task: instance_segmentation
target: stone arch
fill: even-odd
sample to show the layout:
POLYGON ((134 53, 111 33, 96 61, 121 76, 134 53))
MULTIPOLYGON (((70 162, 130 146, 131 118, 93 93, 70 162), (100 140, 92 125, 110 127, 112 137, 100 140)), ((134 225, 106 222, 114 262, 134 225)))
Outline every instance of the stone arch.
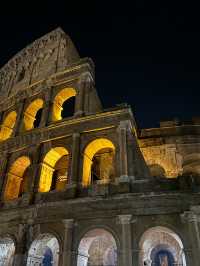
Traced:
POLYGON ((39 188, 39 192, 48 192, 51 190, 58 190, 56 191, 64 190, 66 186, 68 180, 69 158, 69 153, 67 149, 63 147, 55 147, 50 150, 45 156, 42 163, 41 170, 39 188), (54 179, 55 183, 53 184, 54 179), (52 185, 54 185, 53 189, 52 185))
POLYGON ((164 168, 160 165, 158 164, 151 164, 150 166, 149 164, 149 169, 152 177, 166 177, 166 173, 164 168))
POLYGON ((3 236, 5 237, 0 237, 0 265, 7 266, 11 266, 13 265, 15 250, 15 244, 13 240, 10 236, 3 236))
POLYGON ((59 258, 60 246, 57 237, 50 233, 43 233, 38 236, 32 243, 29 249, 27 262, 27 266, 41 265, 58 266, 59 264, 59 258), (44 264, 48 261, 49 264, 44 264))
POLYGON ((41 113, 39 112, 42 110, 44 103, 44 101, 42 99, 38 98, 29 104, 24 113, 24 124, 25 130, 29 130, 33 128, 38 126, 40 122, 41 116, 39 117, 36 116, 41 113), (35 122, 37 122, 37 126, 35 124, 35 122))
POLYGON ((4 198, 6 200, 11 200, 15 199, 19 197, 21 193, 25 192, 25 188, 24 185, 27 180, 28 177, 26 176, 28 167, 30 166, 31 162, 29 157, 25 156, 21 156, 12 164, 7 175, 7 181, 5 189, 4 198))
POLYGON ((86 232, 85 234, 80 241, 78 248, 77 266, 84 266, 91 265, 96 266, 100 265, 105 266, 117 266, 118 264, 117 251, 117 246, 116 241, 113 235, 107 230, 103 228, 94 228, 86 232))
POLYGON ((156 261, 160 255, 159 260, 164 262, 165 260, 166 265, 172 266, 173 264, 186 266, 186 262, 182 240, 180 238, 175 232, 170 229, 166 227, 160 226, 150 228, 144 232, 140 240, 139 245, 140 254, 139 255, 139 266, 145 266, 157 265, 156 261))
MULTIPOLYGON (((65 88, 58 92, 58 93, 55 97, 53 103, 52 117, 52 121, 57 121, 62 119, 62 115, 61 115, 63 110, 63 106, 65 102, 72 98, 72 97, 75 98, 76 94, 76 90, 73 88, 65 88)), ((73 114, 74 112, 74 110, 72 110, 73 114)), ((74 109, 74 107, 72 108, 74 109)))
POLYGON ((87 186, 91 183, 92 167, 97 160, 98 162, 99 168, 98 173, 100 178, 99 179, 104 183, 105 183, 110 180, 114 174, 113 159, 114 161, 115 148, 114 144, 108 139, 104 138, 99 138, 90 142, 86 147, 84 151, 83 166, 83 173, 82 182, 83 186, 87 186))
POLYGON ((11 137, 13 130, 14 126, 15 126, 17 115, 16 111, 11 111, 5 118, 2 125, 1 124, 0 135, 0 141, 2 141, 8 139, 10 137, 11 137))

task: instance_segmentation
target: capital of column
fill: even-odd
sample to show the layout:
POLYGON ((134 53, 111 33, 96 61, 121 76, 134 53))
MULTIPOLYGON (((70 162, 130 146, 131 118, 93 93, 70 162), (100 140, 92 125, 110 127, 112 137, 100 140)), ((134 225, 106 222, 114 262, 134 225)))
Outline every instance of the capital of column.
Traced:
POLYGON ((132 219, 132 215, 131 214, 129 215, 118 215, 118 223, 123 225, 130 224, 132 219))
POLYGON ((188 211, 184 212, 184 213, 180 215, 182 222, 198 222, 200 221, 200 217, 196 214, 191 211, 188 211))
POLYGON ((62 221, 64 225, 65 229, 73 228, 74 224, 74 219, 63 219, 62 221))

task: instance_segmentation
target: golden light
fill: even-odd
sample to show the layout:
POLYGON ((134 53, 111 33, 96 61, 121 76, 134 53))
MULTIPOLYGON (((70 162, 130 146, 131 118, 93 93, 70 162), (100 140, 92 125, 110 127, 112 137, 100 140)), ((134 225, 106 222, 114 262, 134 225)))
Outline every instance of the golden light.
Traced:
POLYGON ((90 184, 91 180, 91 172, 92 160, 95 154, 102 149, 106 148, 110 148, 115 151, 115 147, 113 143, 109 140, 104 138, 99 138, 89 143, 85 149, 84 153, 83 170, 82 184, 83 186, 87 186, 90 184))
POLYGON ((19 197, 20 189, 21 184, 24 177, 24 174, 27 168, 30 166, 31 162, 29 158, 30 157, 24 156, 20 157, 12 164, 8 173, 7 182, 5 190, 4 199, 7 200, 11 200, 19 197))
POLYGON ((56 96, 53 103, 53 110, 52 117, 52 121, 57 121, 62 119, 61 113, 63 109, 63 103, 69 99, 70 98, 77 95, 75 89, 71 88, 64 88, 66 89, 62 89, 56 96))
POLYGON ((13 129, 14 128, 17 116, 17 115, 16 111, 13 111, 9 113, 4 120, 2 126, 1 124, 0 137, 0 141, 6 140, 7 139, 12 135, 13 129))
POLYGON ((36 115, 39 110, 40 109, 42 108, 44 103, 42 99, 37 99, 33 101, 27 108, 24 114, 24 125, 26 130, 30 130, 30 129, 34 128, 34 122, 36 118, 36 115))
POLYGON ((63 147, 55 147, 57 148, 52 148, 46 155, 44 158, 42 165, 41 173, 40 178, 39 188, 39 192, 46 192, 50 191, 52 180, 53 173, 55 169, 54 168, 57 162, 64 156, 69 154, 67 150, 63 147))

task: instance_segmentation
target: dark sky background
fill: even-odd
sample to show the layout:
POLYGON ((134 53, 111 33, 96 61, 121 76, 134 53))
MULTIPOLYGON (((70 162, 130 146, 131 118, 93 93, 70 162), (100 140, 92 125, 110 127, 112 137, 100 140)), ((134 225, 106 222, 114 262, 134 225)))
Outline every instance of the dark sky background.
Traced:
POLYGON ((199 102, 200 98, 200 22, 199 9, 190 2, 166 1, 162 0, 158 1, 143 0, 131 1, 92 1, 88 0, 82 1, 75 0, 67 1, 29 1, 20 4, 17 0, 18 7, 13 5, 15 1, 7 1, 7 6, 1 6, 0 15, 0 66, 7 62, 12 56, 36 39, 59 26, 69 34, 82 57, 91 57, 96 64, 96 87, 105 108, 121 103, 126 102, 132 106, 139 127, 154 127, 159 125, 159 121, 177 118, 181 120, 189 120, 193 117, 200 116, 199 102))

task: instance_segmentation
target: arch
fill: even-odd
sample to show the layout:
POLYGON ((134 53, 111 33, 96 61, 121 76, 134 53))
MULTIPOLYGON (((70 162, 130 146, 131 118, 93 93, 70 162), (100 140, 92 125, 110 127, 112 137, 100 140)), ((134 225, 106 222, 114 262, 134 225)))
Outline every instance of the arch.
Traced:
POLYGON ((0 137, 0 141, 3 141, 9 138, 12 134, 14 126, 15 126, 17 115, 16 111, 11 111, 5 118, 2 125, 1 124, 0 137))
POLYGON ((31 245, 28 253, 27 266, 41 265, 46 266, 58 266, 59 262, 59 253, 60 249, 58 239, 52 234, 47 233, 45 234, 41 234, 33 241, 31 245))
POLYGON ((12 200, 18 198, 20 195, 20 193, 25 192, 24 182, 27 177, 25 176, 27 172, 27 170, 31 163, 29 157, 25 156, 21 156, 12 164, 7 175, 7 180, 4 197, 5 200, 12 200))
POLYGON ((49 192, 51 189, 53 178, 53 177, 56 179, 55 184, 56 182, 55 186, 56 190, 62 190, 65 188, 67 181, 68 176, 69 158, 69 153, 67 149, 63 147, 55 147, 50 150, 45 156, 43 160, 41 171, 39 187, 39 192, 49 192))
POLYGON ((77 266, 84 266, 91 265, 96 266, 100 265, 105 266, 116 266, 118 265, 117 260, 117 245, 115 239, 112 234, 108 231, 102 228, 94 228, 86 233, 81 240, 79 244, 78 251, 77 266))
POLYGON ((62 119, 62 115, 61 115, 63 108, 63 104, 69 99, 76 96, 76 90, 73 88, 63 88, 55 97, 53 103, 52 120, 53 121, 57 121, 62 119))
POLYGON ((161 165, 157 164, 152 164, 150 165, 149 166, 150 172, 152 177, 166 177, 166 174, 165 170, 161 165))
MULTIPOLYGON (((29 104, 24 113, 24 124, 25 130, 32 130, 30 129, 34 128, 34 123, 37 122, 37 126, 38 125, 40 121, 36 122, 38 112, 43 108, 44 102, 42 99, 38 98, 29 104)), ((37 119, 40 120, 41 117, 37 119)))
POLYGON ((14 257, 15 251, 15 245, 13 239, 9 237, 5 237, 1 238, 0 236, 0 265, 7 266, 12 266, 13 264, 14 257))
MULTIPOLYGON (((98 152, 104 149, 111 149, 112 152, 115 153, 115 147, 113 143, 108 139, 104 138, 100 138, 94 140, 88 144, 84 151, 83 168, 83 173, 82 182, 83 186, 86 186, 90 184, 91 182, 91 168, 93 163, 94 157, 98 152)), ((112 168, 113 164, 113 155, 112 158, 104 158, 108 160, 107 161, 108 163, 110 159, 110 165, 108 165, 112 167, 106 167, 102 170, 106 170, 108 171, 112 168)), ((103 176, 102 179, 107 180, 109 179, 109 173, 103 173, 107 176, 104 178, 103 176)), ((104 162, 105 164, 105 159, 104 162)))
POLYGON ((140 240, 139 245, 140 252, 139 257, 139 266, 144 266, 144 265, 148 266, 153 265, 160 266, 165 264, 171 266, 175 264, 180 265, 186 266, 186 263, 184 251, 183 244, 179 236, 169 228, 160 226, 156 226, 151 228, 144 232, 140 240), (157 262, 160 261, 160 263, 157 262))

